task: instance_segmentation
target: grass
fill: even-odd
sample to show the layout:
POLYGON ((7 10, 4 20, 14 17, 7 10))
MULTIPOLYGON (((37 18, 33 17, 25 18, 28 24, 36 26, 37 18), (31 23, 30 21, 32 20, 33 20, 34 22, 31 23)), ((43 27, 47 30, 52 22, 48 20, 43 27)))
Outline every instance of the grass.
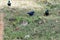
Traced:
MULTIPOLYGON (((45 8, 41 10, 34 10, 33 8, 32 10, 34 10, 35 11, 35 14, 32 17, 27 14, 27 12, 31 11, 31 9, 23 9, 23 8, 9 8, 9 7, 4 7, 3 9, 1 9, 1 12, 4 12, 5 13, 5 18, 4 21, 5 21, 5 29, 4 29, 4 40, 60 40, 60 13, 58 12, 60 9, 59 8, 60 7, 59 3, 57 6, 56 5, 53 5, 53 7, 51 7, 52 5, 48 4, 49 6, 45 6, 45 8), (50 15, 46 17, 46 16, 44 16, 44 12, 46 8, 50 10, 50 15), (15 18, 16 19, 16 21, 9 21, 9 18, 15 18), (26 25, 24 25, 25 23, 26 25), (29 35, 29 37, 27 35, 29 35), (27 23, 27 24, 26 23, 27 23), (26 37, 27 36, 27 37, 26 37)), ((42 3, 42 6, 44 6, 46 4, 42 3)))

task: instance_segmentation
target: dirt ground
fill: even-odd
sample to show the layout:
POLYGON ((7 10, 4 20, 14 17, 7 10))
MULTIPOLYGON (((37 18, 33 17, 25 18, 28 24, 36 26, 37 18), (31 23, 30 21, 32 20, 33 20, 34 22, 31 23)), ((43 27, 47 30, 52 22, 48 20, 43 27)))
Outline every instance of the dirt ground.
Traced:
POLYGON ((4 28, 4 24, 3 20, 4 14, 2 13, 0 13, 0 40, 3 40, 4 28))
MULTIPOLYGON (((17 8, 15 7, 22 8, 27 8, 36 9, 40 9, 44 7, 42 6, 41 6, 34 1, 24 0, 11 0, 11 4, 12 2, 11 7, 13 8, 17 8)), ((4 8, 2 7, 6 6, 9 7, 7 5, 8 1, 6 0, 1 0, 0 3, 0 8, 4 8)))

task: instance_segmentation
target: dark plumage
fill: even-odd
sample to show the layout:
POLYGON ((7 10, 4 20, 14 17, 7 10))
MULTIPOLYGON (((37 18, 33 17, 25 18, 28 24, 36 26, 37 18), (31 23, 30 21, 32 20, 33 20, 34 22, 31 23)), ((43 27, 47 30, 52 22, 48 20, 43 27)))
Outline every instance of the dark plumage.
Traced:
POLYGON ((28 16, 33 16, 35 12, 33 11, 26 13, 30 15, 28 16))
POLYGON ((46 10, 44 15, 47 16, 49 15, 49 10, 46 10))
POLYGON ((9 0, 7 4, 9 6, 11 6, 11 2, 9 0))

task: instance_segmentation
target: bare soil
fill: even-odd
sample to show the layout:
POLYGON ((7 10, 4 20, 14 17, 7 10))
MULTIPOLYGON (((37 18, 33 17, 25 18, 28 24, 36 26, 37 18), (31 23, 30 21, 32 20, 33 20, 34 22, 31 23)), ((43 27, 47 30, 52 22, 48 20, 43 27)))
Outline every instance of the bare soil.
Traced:
POLYGON ((3 40, 4 28, 4 24, 3 20, 4 14, 2 13, 0 13, 0 40, 3 40))

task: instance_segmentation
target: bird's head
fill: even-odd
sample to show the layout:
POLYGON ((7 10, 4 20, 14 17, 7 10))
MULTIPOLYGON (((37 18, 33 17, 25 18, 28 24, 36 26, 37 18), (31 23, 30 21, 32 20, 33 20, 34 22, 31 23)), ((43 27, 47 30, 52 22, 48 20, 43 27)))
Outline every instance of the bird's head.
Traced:
POLYGON ((8 1, 10 4, 10 0, 8 1))

